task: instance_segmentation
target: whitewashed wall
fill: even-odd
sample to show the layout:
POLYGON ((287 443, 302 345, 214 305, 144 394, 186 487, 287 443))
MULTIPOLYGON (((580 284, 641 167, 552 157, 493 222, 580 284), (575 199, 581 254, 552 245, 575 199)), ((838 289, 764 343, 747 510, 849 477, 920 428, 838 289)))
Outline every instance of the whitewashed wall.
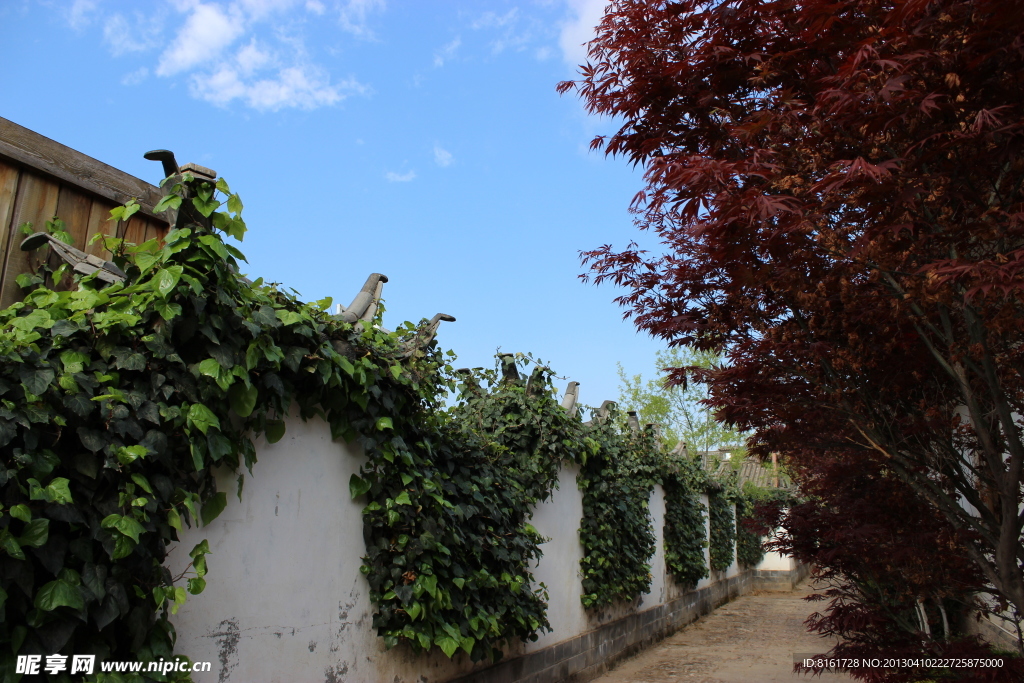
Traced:
POLYGON ((168 563, 176 577, 188 562, 188 551, 203 538, 210 540, 208 586, 202 594, 191 597, 172 620, 179 636, 176 651, 199 661, 213 661, 212 673, 193 675, 196 683, 287 683, 310 680, 343 681, 416 681, 422 674, 437 682, 473 668, 466 660, 416 656, 401 647, 386 653, 372 625, 372 610, 365 579, 359 570, 364 549, 361 515, 362 504, 351 500, 347 482, 364 460, 359 450, 331 440, 327 423, 290 418, 284 438, 276 444, 257 443, 258 460, 251 476, 247 472, 241 503, 234 494, 236 475, 228 473, 218 479, 218 489, 228 491, 228 506, 209 527, 187 530, 168 563))
MULTIPOLYGON (((194 676, 197 683, 288 682, 299 680, 412 682, 449 680, 477 668, 461 652, 451 661, 440 654, 416 655, 402 647, 386 652, 372 625, 372 609, 365 580, 359 570, 364 549, 360 503, 350 500, 347 483, 365 459, 356 448, 331 440, 327 423, 290 418, 284 439, 275 444, 257 443, 258 460, 250 476, 246 471, 242 501, 234 496, 236 473, 224 472, 217 477, 220 490, 229 491, 227 508, 209 527, 187 530, 169 556, 168 566, 176 577, 187 566, 189 549, 205 537, 210 545, 208 585, 203 594, 192 596, 172 620, 179 635, 176 650, 198 661, 213 661, 213 672, 194 676)), ((539 505, 531 520, 540 533, 550 538, 535 569, 534 578, 547 586, 549 597, 548 617, 554 630, 533 643, 518 644, 507 653, 509 657, 554 645, 632 612, 646 610, 680 596, 682 591, 666 576, 663 543, 665 504, 662 486, 655 487, 649 503, 657 538, 650 591, 639 600, 588 612, 581 606, 579 564, 584 552, 578 536, 583 497, 576 485, 578 466, 563 467, 551 499, 539 505)), ((735 561, 728 571, 701 581, 699 587, 738 573, 735 561)))

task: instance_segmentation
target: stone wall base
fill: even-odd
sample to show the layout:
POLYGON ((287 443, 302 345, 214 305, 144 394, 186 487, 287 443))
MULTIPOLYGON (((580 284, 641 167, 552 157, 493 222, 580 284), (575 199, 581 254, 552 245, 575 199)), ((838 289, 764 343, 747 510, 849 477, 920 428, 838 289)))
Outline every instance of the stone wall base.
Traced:
MULTIPOLYGON (((747 570, 737 575, 689 593, 673 601, 622 618, 552 646, 514 658, 457 679, 451 683, 582 683, 594 679, 607 671, 616 663, 631 656, 676 632, 684 626, 709 613, 717 607, 755 589, 757 585, 756 570, 747 570)), ((798 579, 772 576, 772 580, 792 586, 798 579)), ((798 574, 799 569, 784 574, 798 574)))
POLYGON ((809 575, 811 567, 806 564, 798 563, 794 570, 753 570, 754 590, 781 591, 792 591, 797 584, 809 575))
POLYGON ((689 593, 673 601, 622 618, 552 646, 511 659, 454 680, 449 683, 584 683, 600 676, 617 663, 647 648, 712 611, 717 607, 755 589, 790 590, 810 572, 810 566, 799 565, 795 570, 749 570, 689 593))

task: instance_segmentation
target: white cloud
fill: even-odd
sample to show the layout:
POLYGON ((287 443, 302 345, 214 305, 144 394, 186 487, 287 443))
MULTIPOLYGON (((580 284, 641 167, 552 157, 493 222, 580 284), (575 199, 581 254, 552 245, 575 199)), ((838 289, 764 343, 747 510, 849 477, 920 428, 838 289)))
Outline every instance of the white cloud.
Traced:
POLYGON ((126 74, 120 81, 122 85, 129 86, 137 85, 144 81, 148 77, 149 71, 147 67, 142 67, 126 74))
POLYGON ((130 20, 119 12, 107 17, 103 27, 104 40, 113 55, 117 57, 134 52, 141 52, 158 47, 161 36, 161 27, 163 20, 164 12, 146 16, 136 15, 130 20))
POLYGON ((233 61, 225 61, 212 73, 195 74, 191 77, 190 90, 194 96, 220 106, 224 106, 238 99, 248 106, 261 111, 275 111, 285 108, 313 109, 338 103, 349 95, 366 93, 367 88, 352 78, 334 84, 322 69, 311 65, 289 66, 280 67, 272 74, 252 76, 256 65, 262 66, 269 58, 252 43, 242 49, 233 61))
POLYGON ((515 22, 518 15, 518 8, 514 7, 502 16, 492 11, 486 12, 473 22, 470 26, 474 29, 489 28, 497 28, 504 27, 515 22))
POLYGON ((310 57, 301 31, 305 20, 324 14, 329 4, 337 6, 350 31, 360 32, 370 11, 383 7, 383 0, 345 0, 329 3, 325 0, 174 0, 175 11, 161 9, 143 14, 111 14, 104 24, 104 40, 111 52, 118 56, 154 48, 161 49, 156 62, 126 74, 121 82, 133 86, 151 75, 184 79, 192 96, 221 107, 236 103, 262 111, 275 111, 286 108, 312 109, 336 104, 351 95, 369 93, 369 88, 352 77, 339 79, 310 57))
POLYGON ((461 44, 461 38, 457 37, 450 42, 442 47, 434 56, 434 66, 439 67, 443 66, 445 62, 451 59, 461 44))
POLYGON ((253 38, 250 43, 239 50, 235 58, 239 69, 242 73, 248 75, 268 64, 272 58, 269 52, 260 49, 255 38, 253 38))
POLYGON ((489 43, 493 54, 499 54, 509 49, 520 51, 525 50, 538 34, 546 33, 545 28, 536 18, 529 15, 520 15, 518 8, 514 7, 502 15, 490 10, 481 15, 470 24, 474 30, 487 30, 493 32, 497 37, 489 43))
POLYGON ((342 29, 358 37, 373 39, 373 33, 367 25, 367 15, 374 10, 383 9, 386 5, 385 0, 346 0, 340 9, 339 21, 342 29))
POLYGON ((449 167, 454 161, 454 157, 450 152, 442 148, 439 144, 435 143, 433 151, 436 164, 441 167, 449 167))
POLYGON ((565 61, 574 67, 587 62, 587 49, 585 44, 594 38, 596 26, 600 23, 609 0, 566 0, 572 16, 562 25, 559 42, 565 61))
POLYGON ((79 30, 91 23, 92 14, 97 8, 97 4, 96 0, 75 0, 66 11, 66 18, 70 26, 75 30, 79 30))
POLYGON ((390 171, 385 174, 386 179, 391 182, 409 182, 416 178, 416 172, 411 170, 406 173, 400 174, 390 171))
POLYGON ((244 32, 244 19, 237 7, 232 7, 227 13, 218 5, 208 4, 196 4, 192 10, 171 46, 161 55, 156 73, 162 76, 170 76, 212 61, 244 32))

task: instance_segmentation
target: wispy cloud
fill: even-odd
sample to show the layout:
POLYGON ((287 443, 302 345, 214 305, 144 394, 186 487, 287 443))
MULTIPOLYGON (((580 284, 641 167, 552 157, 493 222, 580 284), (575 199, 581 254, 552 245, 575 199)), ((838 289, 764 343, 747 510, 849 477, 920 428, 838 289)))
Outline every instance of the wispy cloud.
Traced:
POLYGON ((386 4, 385 0, 347 0, 342 3, 339 14, 339 21, 342 29, 358 37, 370 39, 375 38, 372 30, 368 27, 367 18, 372 11, 385 9, 386 4))
MULTIPOLYGON (((115 57, 157 49, 156 63, 136 69, 123 77, 122 84, 133 85, 152 75, 168 79, 185 78, 191 96, 220 106, 236 103, 262 111, 274 111, 286 108, 312 109, 336 104, 350 96, 369 92, 369 88, 354 77, 337 78, 310 56, 301 32, 304 18, 318 18, 329 10, 325 0, 179 0, 175 11, 165 9, 145 15, 110 14, 104 21, 104 41, 115 57)), ((339 14, 342 27, 351 33, 365 36, 367 16, 371 11, 385 7, 383 0, 345 0, 331 4, 339 14)))
POLYGON ((217 59, 223 51, 244 33, 244 17, 236 5, 226 11, 215 4, 197 4, 192 9, 183 26, 172 43, 161 56, 155 74, 162 76, 171 76, 217 59))
POLYGON ((76 30, 79 30, 90 24, 98 4, 96 0, 74 0, 66 10, 65 17, 71 27, 76 30))
POLYGON ((569 7, 569 17, 562 25, 559 40, 559 44, 566 62, 573 66, 585 63, 587 59, 587 49, 585 44, 594 38, 596 26, 600 23, 606 7, 610 0, 566 0, 569 7))
POLYGON ((461 37, 456 37, 455 39, 443 46, 434 54, 434 67, 441 67, 448 61, 453 58, 461 43, 461 37))
POLYGON ((504 14, 499 14, 490 10, 486 12, 471 23, 471 27, 475 30, 485 28, 500 28, 515 23, 518 15, 518 8, 515 7, 504 14))
POLYGON ((115 13, 106 18, 103 24, 104 41, 114 56, 121 56, 131 53, 148 51, 160 46, 162 39, 162 28, 167 12, 161 11, 148 15, 134 14, 129 18, 120 13, 115 13))
POLYGON ((540 37, 550 32, 550 28, 546 26, 538 17, 530 14, 521 14, 518 7, 514 7, 503 14, 492 11, 485 12, 470 23, 471 28, 478 31, 489 32, 495 36, 489 43, 492 54, 499 54, 507 50, 519 52, 525 50, 540 37))
POLYGON ((149 76, 149 71, 147 67, 141 67, 124 75, 120 81, 122 85, 131 86, 137 85, 144 81, 149 76))
POLYGON ((454 158, 451 153, 440 146, 439 144, 435 143, 433 150, 435 163, 442 168, 450 166, 454 162, 454 158))
POLYGON ((403 174, 400 174, 395 172, 389 171, 384 175, 386 179, 391 182, 409 182, 416 179, 416 172, 411 170, 403 174))
POLYGON ((193 74, 190 78, 190 92, 195 96, 219 106, 224 106, 237 100, 257 110, 274 111, 290 107, 309 109, 336 104, 349 95, 366 93, 367 88, 353 78, 334 83, 324 69, 309 63, 285 64, 274 54, 252 39, 231 57, 221 61, 213 71, 193 74))

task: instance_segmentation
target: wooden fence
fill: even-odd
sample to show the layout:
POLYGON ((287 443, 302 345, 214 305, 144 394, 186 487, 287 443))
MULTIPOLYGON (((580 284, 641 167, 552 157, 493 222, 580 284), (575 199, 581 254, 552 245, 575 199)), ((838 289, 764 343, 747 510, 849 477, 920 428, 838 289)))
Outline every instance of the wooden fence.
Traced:
POLYGON ((24 236, 19 227, 30 222, 33 231, 45 231, 45 223, 56 216, 63 220, 76 248, 108 260, 111 255, 100 242, 89 246, 89 239, 97 233, 123 238, 129 242, 138 243, 167 234, 167 222, 151 213, 161 196, 159 188, 5 119, 0 117, 0 309, 22 299, 23 292, 16 282, 18 275, 32 270, 31 253, 22 251, 19 246, 24 236), (110 220, 110 210, 134 197, 142 208, 127 223, 110 220))

